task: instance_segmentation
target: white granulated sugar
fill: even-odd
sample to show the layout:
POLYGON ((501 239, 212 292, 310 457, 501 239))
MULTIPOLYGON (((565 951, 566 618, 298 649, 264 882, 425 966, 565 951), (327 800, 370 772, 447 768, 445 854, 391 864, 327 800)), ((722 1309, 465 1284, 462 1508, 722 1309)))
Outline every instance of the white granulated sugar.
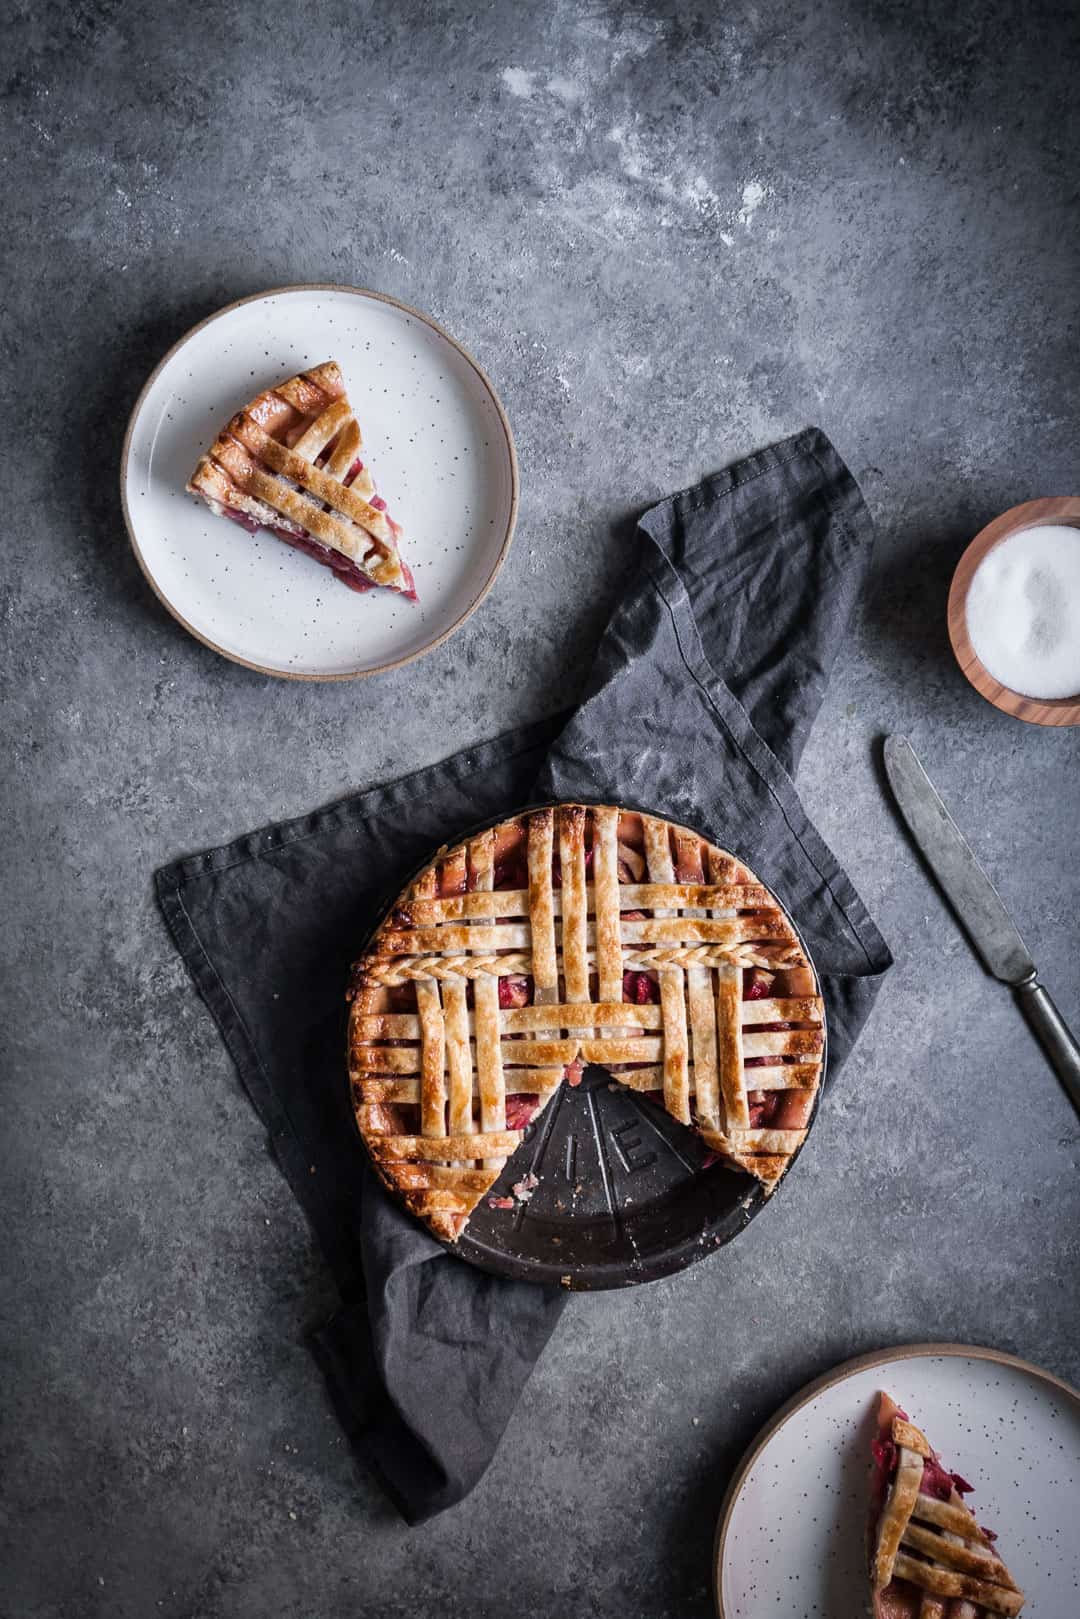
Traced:
POLYGON ((1080 529, 1066 525, 1041 525, 1011 534, 992 549, 977 568, 969 590, 966 608, 967 629, 976 655, 993 678, 1019 694, 1042 700, 1080 696, 1080 529))
POLYGON ((522 99, 530 99, 533 93, 533 83, 536 75, 528 70, 518 67, 510 66, 503 69, 500 76, 504 85, 511 94, 522 99))

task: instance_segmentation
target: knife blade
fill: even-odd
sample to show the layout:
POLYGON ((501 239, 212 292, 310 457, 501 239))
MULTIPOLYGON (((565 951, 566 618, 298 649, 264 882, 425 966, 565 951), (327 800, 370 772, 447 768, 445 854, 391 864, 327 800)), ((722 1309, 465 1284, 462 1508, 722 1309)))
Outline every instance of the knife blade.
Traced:
POLYGON ((912 835, 983 961, 993 975, 1014 987, 1036 970, 1034 961, 1000 897, 933 786, 906 737, 889 736, 884 745, 885 766, 891 788, 912 835))
POLYGON ((980 957, 993 975, 1013 989, 1023 1011, 1080 1115, 1080 1049, 1045 988, 1038 982, 1036 964, 996 890, 955 823, 906 738, 890 735, 883 744, 886 773, 900 811, 917 845, 980 957))

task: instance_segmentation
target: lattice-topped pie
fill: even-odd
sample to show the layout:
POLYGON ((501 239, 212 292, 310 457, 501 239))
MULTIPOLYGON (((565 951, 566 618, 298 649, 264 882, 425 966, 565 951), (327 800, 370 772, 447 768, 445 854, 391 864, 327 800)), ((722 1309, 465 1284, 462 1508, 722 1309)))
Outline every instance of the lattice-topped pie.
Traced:
POLYGON ((379 584, 416 599, 412 575, 399 556, 400 526, 391 518, 361 455, 362 439, 337 362, 329 361, 262 393, 231 419, 194 470, 187 489, 204 499, 216 514, 232 519, 251 532, 264 528, 333 570, 336 577, 355 591, 366 591, 379 584))
POLYGON ((1021 1612, 1025 1599, 995 1550, 993 1533, 980 1527, 961 1497, 973 1489, 962 1477, 946 1470, 924 1436, 886 1393, 880 1394, 877 1433, 873 1443, 873 1464, 868 1544, 874 1619, 987 1619, 993 1615, 1015 1616, 1021 1612))
POLYGON ((349 1069, 358 1123, 381 1176, 440 1237, 456 1239, 480 1198, 490 1191, 527 1129, 562 1084, 579 1085, 585 1065, 601 1065, 619 1084, 650 1095, 676 1119, 695 1128, 716 1155, 773 1188, 805 1136, 821 1074, 824 1011, 814 974, 791 924, 771 893, 735 858, 679 825, 615 808, 568 804, 524 813, 439 854, 401 897, 352 971, 349 1069))

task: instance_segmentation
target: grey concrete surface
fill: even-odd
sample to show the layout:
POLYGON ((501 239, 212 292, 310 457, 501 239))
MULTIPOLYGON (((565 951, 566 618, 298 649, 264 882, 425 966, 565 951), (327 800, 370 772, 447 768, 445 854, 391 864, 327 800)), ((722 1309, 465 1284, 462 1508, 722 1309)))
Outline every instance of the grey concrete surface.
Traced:
POLYGON ((712 1525, 731 1466, 758 1424, 806 1379, 861 1349, 920 1338, 1000 1345, 1080 1382, 1080 1127, 1007 999, 979 969, 901 835, 883 796, 873 744, 882 731, 908 732, 1008 898, 1065 1013, 1080 1026, 1078 732, 1028 729, 984 707, 951 665, 942 615, 949 572, 967 537, 1016 500, 1078 490, 1076 10, 1052 4, 620 5, 616 3, 159 5, 83 0, 11 8, 4 50, 4 734, 3 1452, 2 1619, 551 1615, 707 1616, 712 1525), (563 703, 574 694, 623 573, 627 517, 658 496, 812 421, 825 427, 860 478, 880 529, 875 572, 800 774, 803 796, 891 942, 899 965, 784 1197, 732 1247, 687 1275, 626 1295, 578 1300, 543 1359, 490 1474, 466 1505, 409 1533, 348 1455, 301 1336, 334 1302, 326 1272, 154 909, 150 873, 162 861, 403 771, 563 703), (279 684, 227 664, 185 636, 150 596, 127 549, 116 470, 125 417, 149 368, 189 325, 236 295, 303 279, 375 286, 431 311, 474 351, 496 379, 516 429, 524 482, 519 536, 491 599, 459 636, 421 663, 360 687, 279 684))

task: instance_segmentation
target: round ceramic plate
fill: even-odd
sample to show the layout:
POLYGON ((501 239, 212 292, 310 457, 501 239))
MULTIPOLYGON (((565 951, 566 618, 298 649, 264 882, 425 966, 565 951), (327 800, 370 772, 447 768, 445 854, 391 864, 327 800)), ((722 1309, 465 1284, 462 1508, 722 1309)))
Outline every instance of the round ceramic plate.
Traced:
POLYGON ((475 361, 429 317, 379 294, 337 286, 301 286, 267 292, 230 305, 182 337, 152 374, 133 411, 124 446, 120 483, 127 527, 140 565, 161 602, 195 637, 237 663, 280 677, 340 680, 377 672, 421 656, 458 628, 486 595, 511 542, 517 506, 517 466, 509 424, 493 388, 475 361), (360 595, 336 582, 330 571, 267 533, 250 535, 184 491, 194 465, 227 420, 262 390, 329 358, 339 361, 379 492, 404 530, 401 552, 415 574, 419 604, 386 590, 360 595))
POLYGON ((1080 1499, 1080 1395, 1063 1382, 1013 1356, 962 1345, 915 1345, 859 1357, 810 1384, 769 1422, 740 1465, 728 1493, 717 1532, 715 1586, 720 1619, 754 1619, 781 1612, 788 1619, 829 1619, 868 1611, 864 1541, 870 1445, 877 1392, 886 1389, 912 1417, 944 1459, 975 1487, 969 1503, 981 1523, 998 1531, 1002 1558, 1028 1598, 1024 1610, 1041 1619, 1075 1619, 1080 1610, 1080 1537, 1077 1533, 1077 1504, 1080 1499))

